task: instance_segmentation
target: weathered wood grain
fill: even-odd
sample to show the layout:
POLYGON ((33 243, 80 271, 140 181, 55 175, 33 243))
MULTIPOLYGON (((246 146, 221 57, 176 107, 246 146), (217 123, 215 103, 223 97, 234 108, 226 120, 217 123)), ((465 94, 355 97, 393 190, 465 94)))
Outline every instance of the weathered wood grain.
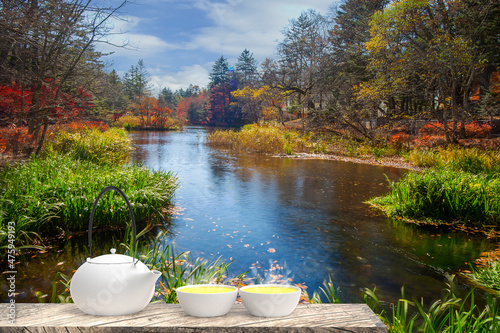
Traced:
POLYGON ((7 304, 2 304, 1 309, 0 332, 5 333, 35 332, 52 333, 104 333, 127 332, 227 332, 233 333, 242 332, 330 332, 377 333, 387 332, 387 328, 366 304, 321 304, 299 305, 291 315, 285 317, 271 318, 254 317, 248 313, 242 304, 236 304, 228 314, 220 317, 206 318, 199 318, 186 315, 178 304, 150 304, 142 311, 133 315, 121 316, 93 316, 82 313, 74 304, 16 304, 16 317, 14 325, 7 323, 7 304))

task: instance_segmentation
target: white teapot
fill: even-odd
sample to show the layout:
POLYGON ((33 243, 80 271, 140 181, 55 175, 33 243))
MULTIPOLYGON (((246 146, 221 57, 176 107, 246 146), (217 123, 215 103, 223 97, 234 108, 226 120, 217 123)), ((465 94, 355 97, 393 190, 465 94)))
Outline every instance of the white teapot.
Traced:
MULTIPOLYGON (((72 299, 79 309, 88 314, 95 315, 123 315, 132 314, 140 311, 148 305, 154 293, 155 284, 161 273, 156 270, 150 271, 147 266, 136 258, 126 255, 116 254, 116 249, 111 249, 111 254, 102 255, 94 258, 87 258, 86 262, 81 265, 73 275, 70 285, 70 291, 72 299)), ((136 246, 136 231, 135 220, 130 203, 125 195, 118 187, 108 186, 102 190, 94 203, 90 217, 88 234, 90 254, 92 254, 92 223, 98 201, 103 194, 110 190, 114 190, 121 194, 127 203, 132 221, 133 239, 133 247, 134 253, 136 246)))

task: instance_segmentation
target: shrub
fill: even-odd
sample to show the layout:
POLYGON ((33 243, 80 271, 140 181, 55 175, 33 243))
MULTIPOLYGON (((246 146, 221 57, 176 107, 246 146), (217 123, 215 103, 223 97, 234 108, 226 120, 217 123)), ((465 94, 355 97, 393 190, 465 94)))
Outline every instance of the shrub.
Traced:
MULTIPOLYGON (((465 124, 465 138, 483 138, 487 137, 490 133, 492 128, 491 124, 488 123, 470 122, 465 124)), ((419 134, 422 136, 427 136, 444 135, 444 127, 442 123, 433 122, 426 124, 419 129, 419 134)), ((447 126, 450 130, 454 124, 448 121, 447 126)), ((457 128, 461 128, 461 123, 457 123, 457 128)))
POLYGON ((397 150, 402 150, 403 148, 407 149, 409 147, 410 141, 410 135, 406 133, 402 132, 400 132, 396 134, 391 136, 388 143, 389 147, 393 148, 397 150))
POLYGON ((0 154, 11 154, 15 155, 27 153, 29 151, 34 147, 31 137, 28 133, 28 127, 4 127, 0 129, 0 154))
POLYGON ((130 128, 143 126, 142 125, 142 121, 140 117, 136 116, 129 115, 125 115, 116 120, 115 125, 119 126, 120 127, 124 127, 126 123, 130 128))

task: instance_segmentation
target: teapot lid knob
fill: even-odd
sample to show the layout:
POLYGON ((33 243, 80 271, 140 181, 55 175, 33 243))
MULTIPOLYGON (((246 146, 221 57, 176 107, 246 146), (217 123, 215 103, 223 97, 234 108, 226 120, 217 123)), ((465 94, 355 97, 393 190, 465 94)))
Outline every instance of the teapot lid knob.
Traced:
POLYGON ((112 248, 113 249, 110 249, 111 254, 115 254, 116 253, 116 249, 112 248))

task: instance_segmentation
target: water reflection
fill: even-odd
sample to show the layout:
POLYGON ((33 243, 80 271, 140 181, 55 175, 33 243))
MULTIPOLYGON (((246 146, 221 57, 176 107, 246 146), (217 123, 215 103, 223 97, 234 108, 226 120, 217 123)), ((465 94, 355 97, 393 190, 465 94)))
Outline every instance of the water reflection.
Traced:
POLYGON ((327 160, 307 160, 271 157, 252 154, 235 154, 210 149, 203 143, 207 129, 193 127, 181 132, 138 132, 129 134, 137 147, 135 158, 153 168, 177 172, 181 186, 176 194, 175 204, 183 208, 181 214, 173 218, 172 236, 166 241, 174 242, 179 250, 190 251, 195 256, 214 259, 220 256, 226 260, 234 260, 230 271, 235 275, 254 267, 259 267, 259 275, 266 275, 272 263, 288 267, 293 283, 303 283, 315 291, 330 274, 342 291, 342 300, 348 302, 362 302, 361 288, 377 286, 384 298, 398 299, 402 285, 407 285, 408 295, 435 297, 443 287, 444 273, 464 266, 464 262, 471 261, 490 246, 487 242, 463 239, 455 235, 439 234, 395 223, 370 208, 364 203, 367 199, 387 192, 387 177, 394 181, 405 173, 401 169, 327 160))

